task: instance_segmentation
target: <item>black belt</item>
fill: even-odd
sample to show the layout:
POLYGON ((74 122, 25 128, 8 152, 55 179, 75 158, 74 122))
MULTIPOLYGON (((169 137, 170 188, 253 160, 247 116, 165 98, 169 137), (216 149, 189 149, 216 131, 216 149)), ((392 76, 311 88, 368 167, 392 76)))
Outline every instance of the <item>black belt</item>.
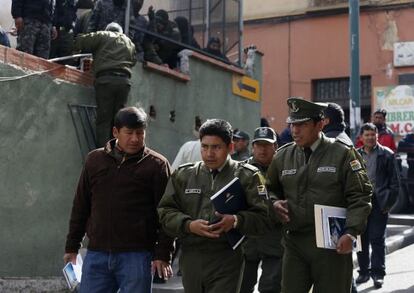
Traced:
POLYGON ((107 71, 102 71, 97 73, 96 76, 97 78, 105 76, 113 76, 129 78, 131 77, 131 74, 129 72, 123 71, 119 71, 105 70, 107 71))

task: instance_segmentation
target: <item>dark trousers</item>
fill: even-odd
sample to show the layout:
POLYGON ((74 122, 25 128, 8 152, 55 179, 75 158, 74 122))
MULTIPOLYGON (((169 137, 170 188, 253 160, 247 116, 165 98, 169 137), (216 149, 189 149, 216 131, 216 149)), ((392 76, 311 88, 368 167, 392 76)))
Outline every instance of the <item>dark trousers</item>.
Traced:
POLYGON ((262 262, 262 273, 260 277, 259 284, 258 288, 260 293, 280 293, 281 289, 281 272, 282 258, 274 256, 265 256, 255 259, 251 259, 247 258, 245 262, 245 267, 243 275, 243 279, 241 287, 240 293, 254 293, 254 287, 257 282, 258 268, 261 260, 262 262))
MULTIPOLYGON (((73 33, 72 31, 67 31, 63 29, 61 29, 58 33, 58 35, 56 39, 51 41, 50 58, 53 58, 72 55, 73 51, 73 44, 74 40, 73 33)), ((64 64, 74 65, 77 63, 72 59, 67 59, 69 60, 64 60, 59 62, 59 63, 64 64)))
POLYGON ((351 254, 342 255, 338 254, 335 250, 319 248, 316 247, 316 242, 314 233, 309 233, 291 232, 285 236, 285 248, 283 257, 282 272, 282 293, 304 293, 308 292, 313 284, 313 293, 328 293, 332 292, 339 293, 349 293, 351 290, 351 283, 353 267, 351 254))
POLYGON ((105 77, 100 77, 95 80, 95 94, 97 106, 96 131, 96 137, 97 147, 103 147, 112 136, 112 129, 114 122, 114 117, 119 110, 125 107, 130 90, 129 78, 114 77, 104 76, 105 77))
POLYGON ((372 211, 368 218, 367 228, 361 236, 362 251, 357 254, 360 271, 359 269, 360 274, 370 274, 374 276, 383 277, 385 274, 385 244, 386 226, 388 218, 388 213, 383 213, 380 209, 374 197, 372 204, 372 211), (371 245, 372 252, 370 256, 369 250, 371 245))
POLYGON ((198 251, 196 247, 185 249, 183 246, 179 261, 179 266, 182 273, 182 281, 185 293, 239 293, 240 288, 241 276, 244 264, 241 249, 233 251, 230 247, 224 249, 220 248, 203 251, 198 251))

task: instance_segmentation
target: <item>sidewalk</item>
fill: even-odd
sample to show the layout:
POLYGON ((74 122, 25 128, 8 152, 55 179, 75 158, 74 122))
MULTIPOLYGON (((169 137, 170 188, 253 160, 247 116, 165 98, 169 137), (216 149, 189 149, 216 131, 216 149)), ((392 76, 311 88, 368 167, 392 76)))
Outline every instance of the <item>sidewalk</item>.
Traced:
MULTIPOLYGON (((373 292, 378 293, 414 293, 414 244, 410 244, 412 245, 406 247, 387 255, 386 260, 386 266, 387 274, 384 279, 384 286, 380 289, 376 289, 374 288, 372 280, 358 286, 358 292, 361 293, 373 292)), ((354 276, 358 276, 356 270, 354 272, 354 276)))
MULTIPOLYGON (((389 235, 386 240, 386 253, 388 255, 394 252, 401 254, 399 250, 407 246, 411 245, 406 258, 402 257, 399 263, 394 265, 394 259, 399 259, 401 258, 392 258, 394 255, 387 256, 387 271, 389 272, 385 283, 395 273, 407 272, 412 280, 412 287, 414 284, 414 244, 414 233, 414 227, 402 225, 387 225, 388 235, 389 235), (410 263, 411 267, 406 266, 405 263, 410 263), (389 260, 390 257, 393 261, 389 260)), ((175 276, 165 284, 154 284, 153 293, 182 293, 184 292, 181 281, 181 277, 175 276)), ((414 293, 414 286, 408 291, 374 291, 380 293, 390 292, 399 293, 407 293, 411 292, 414 293)), ((175 275, 178 270, 179 269, 175 263, 173 267, 175 275)), ((356 255, 354 257, 354 265, 357 266, 356 255)), ((373 282, 369 282, 364 286, 371 286, 373 282)), ((384 290, 389 287, 384 286, 384 290)), ((370 292, 365 290, 360 292, 370 292)))

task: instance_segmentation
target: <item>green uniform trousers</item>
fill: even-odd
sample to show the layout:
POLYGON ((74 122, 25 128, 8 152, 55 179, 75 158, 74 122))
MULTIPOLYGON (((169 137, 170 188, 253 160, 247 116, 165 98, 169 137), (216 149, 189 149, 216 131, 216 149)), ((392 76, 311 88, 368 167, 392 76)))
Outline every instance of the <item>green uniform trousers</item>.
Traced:
POLYGON ((290 232, 285 235, 285 248, 283 260, 282 279, 282 293, 308 293, 313 284, 313 293, 349 293, 351 290, 351 283, 353 267, 352 260, 352 254, 341 255, 330 249, 317 248, 314 232, 290 232))
POLYGON ((216 250, 211 249, 205 250, 199 250, 195 247, 190 249, 183 248, 179 261, 180 269, 182 273, 182 280, 185 293, 238 293, 239 291, 244 264, 242 253, 240 248, 234 251, 230 247, 225 249, 221 248, 216 250))
POLYGON ((261 261, 261 265, 262 273, 260 277, 259 282, 258 289, 260 293, 281 293, 282 257, 272 256, 263 255, 256 258, 246 257, 245 265, 240 293, 254 293, 254 287, 257 282, 258 268, 261 261))
POLYGON ((95 94, 97 106, 96 129, 96 143, 97 147, 101 147, 105 146, 106 142, 112 138, 112 129, 116 113, 122 108, 124 108, 127 102, 130 88, 129 78, 105 76, 103 77, 96 78, 95 83, 95 94))

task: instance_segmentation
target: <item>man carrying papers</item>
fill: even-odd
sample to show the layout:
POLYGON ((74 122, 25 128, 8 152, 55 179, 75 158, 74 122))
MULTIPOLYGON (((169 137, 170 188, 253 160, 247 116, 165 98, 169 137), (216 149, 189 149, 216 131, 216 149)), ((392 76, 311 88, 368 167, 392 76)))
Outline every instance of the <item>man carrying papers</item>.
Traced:
POLYGON ((310 102, 300 98, 289 98, 287 102, 289 107, 289 116, 287 121, 291 126, 292 137, 295 141, 280 148, 269 166, 267 174, 267 181, 269 192, 273 192, 278 198, 274 203, 274 208, 284 224, 285 233, 284 238, 285 249, 283 258, 282 279, 282 292, 293 293, 301 293, 308 292, 313 284, 313 292, 322 292, 349 293, 351 289, 351 282, 353 265, 351 253, 354 239, 363 232, 371 207, 372 188, 360 156, 352 146, 338 139, 327 138, 322 133, 325 105, 310 102), (326 205, 346 208, 346 215, 345 234, 340 237, 335 250, 320 248, 316 246, 314 211, 314 204, 326 205))
POLYGON ((234 251, 229 243, 225 233, 234 228, 243 234, 248 236, 266 232, 268 224, 268 204, 266 200, 266 190, 260 177, 258 169, 250 165, 232 160, 229 155, 233 149, 231 125, 227 122, 219 119, 212 119, 204 123, 200 128, 201 152, 203 161, 182 165, 174 172, 167 185, 166 191, 160 202, 158 211, 163 229, 169 235, 180 239, 182 246, 182 252, 179 263, 185 292, 190 293, 238 293, 243 264, 243 259, 240 245, 234 251), (234 214, 219 214, 214 209, 210 197, 236 177, 239 177, 245 196, 247 208, 234 214))

